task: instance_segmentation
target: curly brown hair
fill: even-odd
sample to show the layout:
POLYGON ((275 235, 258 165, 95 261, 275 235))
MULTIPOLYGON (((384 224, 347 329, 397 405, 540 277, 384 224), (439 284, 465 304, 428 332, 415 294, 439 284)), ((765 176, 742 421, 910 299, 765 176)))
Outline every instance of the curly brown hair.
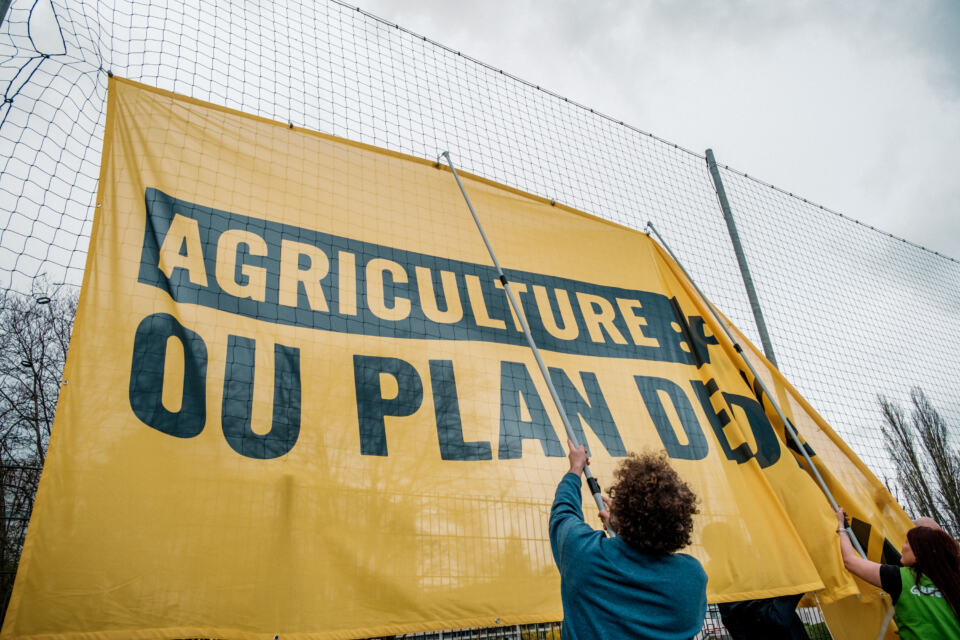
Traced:
POLYGON ((611 501, 610 509, 618 534, 633 548, 646 553, 657 554, 671 554, 690 544, 693 525, 693 515, 699 513, 696 495, 670 465, 664 453, 645 452, 640 454, 632 453, 614 471, 615 483, 609 490, 611 501))

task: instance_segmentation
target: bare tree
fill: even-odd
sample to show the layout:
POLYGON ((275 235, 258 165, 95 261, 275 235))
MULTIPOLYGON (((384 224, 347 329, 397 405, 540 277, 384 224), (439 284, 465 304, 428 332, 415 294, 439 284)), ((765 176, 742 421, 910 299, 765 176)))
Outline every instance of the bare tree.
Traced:
POLYGON ((0 294, 0 597, 1 613, 5 613, 41 471, 45 459, 58 398, 61 380, 77 302, 76 294, 69 288, 52 286, 42 279, 36 280, 30 295, 9 291, 0 294))
POLYGON ((922 515, 932 517, 954 537, 960 536, 960 451, 950 447, 947 425, 919 387, 911 389, 912 412, 908 421, 901 406, 882 396, 878 397, 885 421, 881 426, 887 449, 896 466, 898 482, 909 508, 915 517, 922 515))

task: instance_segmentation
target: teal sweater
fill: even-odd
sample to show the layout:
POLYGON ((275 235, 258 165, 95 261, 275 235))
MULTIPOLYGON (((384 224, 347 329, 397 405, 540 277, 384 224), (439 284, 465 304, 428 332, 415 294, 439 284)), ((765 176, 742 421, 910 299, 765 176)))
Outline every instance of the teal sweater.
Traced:
POLYGON ((690 640, 701 630, 706 610, 706 575, 698 560, 686 554, 652 555, 635 550, 618 537, 610 538, 585 523, 581 507, 581 481, 578 475, 567 473, 558 486, 550 517, 550 536, 553 555, 561 575, 561 593, 564 615, 562 634, 563 640, 613 640, 617 639, 690 640))

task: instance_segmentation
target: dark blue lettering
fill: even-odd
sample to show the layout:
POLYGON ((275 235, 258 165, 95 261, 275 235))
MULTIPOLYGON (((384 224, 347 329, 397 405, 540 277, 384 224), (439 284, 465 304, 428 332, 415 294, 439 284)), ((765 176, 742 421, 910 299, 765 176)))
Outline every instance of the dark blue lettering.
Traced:
POLYGON ((601 390, 595 374, 591 372, 580 372, 580 378, 586 393, 586 398, 581 395, 565 372, 559 368, 550 368, 549 372, 571 426, 578 438, 579 442, 586 443, 583 427, 584 422, 592 429, 611 456, 622 457, 628 455, 617 427, 601 390))
POLYGON ((492 460, 491 444, 485 441, 467 442, 463 441, 463 430, 452 360, 430 360, 429 365, 440 452, 442 460, 492 460))
MULTIPOLYGON (((499 275, 493 267, 402 250, 206 207, 169 196, 151 187, 145 190, 146 219, 138 282, 163 289, 175 302, 195 304, 265 321, 323 330, 384 337, 482 341, 525 346, 525 336, 514 327, 504 291, 494 288, 499 275), (298 294, 297 307, 279 304, 280 256, 284 239, 318 247, 329 259, 329 269, 319 283, 328 295, 329 309, 311 309, 307 296, 298 294), (246 231, 262 238, 267 247, 267 256, 253 256, 243 242, 238 247, 238 262, 265 269, 265 300, 239 299, 221 289, 216 277, 217 244, 223 232, 236 229, 246 231), (207 280, 206 286, 192 282, 186 269, 175 268, 169 278, 159 267, 159 252, 175 214, 196 220, 207 280), (388 274, 384 279, 384 304, 391 305, 397 295, 410 299, 411 312, 401 320, 385 322, 368 307, 364 266, 375 257, 398 263, 408 275, 409 283, 397 283, 388 274), (425 316, 416 284, 416 267, 429 269, 436 303, 443 290, 436 279, 442 270, 454 273, 464 314, 457 322, 434 322, 425 316), (466 289, 467 276, 479 279, 483 302, 490 317, 501 322, 480 323, 466 289), (356 284, 344 308, 337 297, 341 280, 356 284), (353 255, 354 260, 341 263, 340 253, 353 255)), ((668 298, 658 293, 631 290, 535 273, 509 270, 506 274, 509 280, 527 285, 527 292, 542 286, 547 292, 566 291, 572 302, 572 319, 581 329, 575 339, 564 340, 549 333, 540 317, 540 307, 528 292, 523 308, 532 333, 541 349, 565 353, 693 364, 692 354, 683 351, 684 336, 673 327, 674 315, 668 298), (645 335, 656 340, 658 345, 615 344, 611 339, 594 343, 586 332, 582 309, 577 302, 578 292, 601 297, 618 311, 617 298, 636 301, 643 313, 645 335)), ((621 335, 630 335, 619 310, 612 320, 621 335)), ((555 316, 549 325, 559 322, 553 306, 544 311, 555 316)), ((306 266, 302 255, 297 261, 302 269, 306 266)))
POLYGON ((499 447, 498 458, 503 459, 516 459, 522 457, 522 442, 526 439, 540 440, 545 455, 552 457, 563 457, 565 453, 546 412, 539 395, 526 367, 523 363, 501 361, 501 410, 499 447), (521 397, 532 418, 528 421, 522 420, 521 397))
POLYGON ((670 380, 657 377, 639 375, 634 378, 640 394, 668 455, 673 459, 698 460, 705 458, 708 452, 707 442, 692 406, 686 394, 680 386, 670 380), (660 396, 661 392, 665 393, 669 399, 679 418, 680 426, 687 440, 686 444, 681 443, 674 428, 670 421, 660 396))
POLYGON ((135 415, 147 425, 166 434, 181 438, 189 438, 198 435, 204 429, 206 402, 205 391, 207 360, 207 350, 202 338, 196 333, 185 328, 170 314, 160 313, 148 316, 141 321, 136 331, 133 352, 129 390, 130 405, 135 415), (180 408, 177 412, 168 411, 162 403, 165 361, 168 341, 173 336, 183 345, 184 359, 183 386, 180 408))
POLYGON ((228 341, 222 405, 222 427, 225 438, 232 449, 244 456, 257 459, 271 459, 289 453, 299 437, 301 418, 301 387, 299 349, 278 344, 274 345, 274 389, 272 423, 270 431, 264 435, 252 431, 252 412, 255 370, 255 340, 230 334, 228 341))
POLYGON ((361 455, 387 456, 388 452, 384 417, 403 417, 411 415, 418 410, 422 403, 423 389, 421 378, 414 367, 406 361, 395 358, 354 355, 354 373, 361 451, 361 455), (387 374, 394 377, 398 386, 398 391, 395 397, 388 399, 384 397, 380 379, 380 374, 387 374))
POLYGON ((757 451, 752 453, 762 468, 766 468, 777 462, 781 454, 781 447, 777 436, 761 405, 754 398, 724 392, 723 397, 731 408, 736 406, 741 408, 746 416, 757 446, 757 451))
POLYGON ((726 409, 715 410, 709 398, 720 390, 713 379, 708 386, 697 380, 691 380, 691 384, 709 421, 718 442, 726 458, 739 464, 743 464, 752 458, 756 458, 762 469, 775 463, 780 458, 780 446, 776 435, 760 404, 751 398, 724 392, 721 394, 729 407, 738 406, 744 411, 757 445, 757 451, 752 450, 748 443, 744 442, 735 447, 731 446, 724 429, 733 419, 726 409))

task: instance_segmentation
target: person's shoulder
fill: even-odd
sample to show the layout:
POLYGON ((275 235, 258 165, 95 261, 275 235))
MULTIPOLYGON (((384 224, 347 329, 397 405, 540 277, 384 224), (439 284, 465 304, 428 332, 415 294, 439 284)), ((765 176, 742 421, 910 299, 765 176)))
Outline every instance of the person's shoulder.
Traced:
POLYGON ((706 573, 700 561, 695 557, 691 555, 683 553, 675 553, 668 556, 670 560, 678 569, 685 570, 691 573, 701 575, 705 577, 706 573))
POLYGON ((700 561, 693 556, 683 553, 674 553, 665 557, 667 565, 663 567, 669 575, 672 586, 678 597, 688 599, 692 602, 700 600, 705 604, 705 594, 708 577, 700 561))
POLYGON ((702 567, 701 561, 695 557, 689 554, 683 553, 675 553, 667 556, 671 558, 676 562, 690 564, 702 567))
POLYGON ((583 521, 570 524, 566 533, 565 546, 568 552, 567 556, 572 559, 581 567, 594 566, 606 562, 600 558, 608 556, 610 551, 609 541, 604 532, 594 529, 583 521))

